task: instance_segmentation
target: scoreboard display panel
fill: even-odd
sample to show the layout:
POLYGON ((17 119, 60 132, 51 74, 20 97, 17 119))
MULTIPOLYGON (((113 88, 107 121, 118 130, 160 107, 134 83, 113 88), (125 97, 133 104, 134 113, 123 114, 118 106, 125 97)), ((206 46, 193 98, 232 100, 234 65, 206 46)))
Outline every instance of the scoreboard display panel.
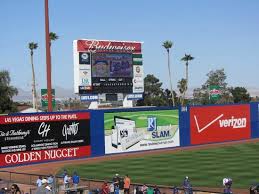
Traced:
POLYGON ((89 94, 112 93, 123 93, 127 94, 144 92, 144 76, 142 64, 141 42, 112 41, 92 40, 85 39, 87 40, 74 40, 74 91, 78 94, 89 94))

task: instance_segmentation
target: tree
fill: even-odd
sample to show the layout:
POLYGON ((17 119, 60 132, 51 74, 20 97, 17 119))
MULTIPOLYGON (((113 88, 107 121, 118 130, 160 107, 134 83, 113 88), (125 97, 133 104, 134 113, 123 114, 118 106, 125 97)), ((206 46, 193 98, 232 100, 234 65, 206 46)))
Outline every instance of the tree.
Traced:
POLYGON ((1 96, 0 101, 0 114, 7 113, 16 112, 17 110, 16 104, 13 102, 12 97, 18 94, 18 91, 16 87, 10 86, 10 82, 11 80, 8 71, 2 70, 4 71, 0 71, 0 92, 1 96))
POLYGON ((226 80, 227 77, 224 71, 224 69, 218 69, 220 70, 210 71, 207 75, 208 79, 207 80, 201 87, 202 88, 195 88, 193 92, 194 102, 196 104, 214 104, 225 103, 229 103, 233 102, 233 100, 229 90, 229 88, 227 88, 227 84, 225 80, 226 80), (210 99, 209 90, 209 86, 212 85, 217 85, 220 87, 221 93, 221 97, 219 100, 215 101, 211 101, 210 99))
POLYGON ((166 103, 164 98, 163 97, 163 89, 161 88, 162 84, 159 79, 154 76, 155 75, 148 74, 144 79, 144 83, 145 91, 142 100, 138 100, 137 102, 137 106, 164 106, 166 103))
POLYGON ((183 78, 179 81, 178 80, 178 85, 177 86, 180 93, 181 94, 180 99, 180 103, 183 107, 184 104, 185 94, 187 88, 186 84, 187 86, 187 80, 183 78))
POLYGON ((237 87, 233 88, 230 88, 230 91, 233 97, 234 103, 246 103, 251 101, 251 99, 250 95, 247 90, 246 88, 242 87, 237 87))
POLYGON ((173 45, 172 41, 167 40, 167 41, 164 42, 162 46, 166 49, 168 57, 168 70, 169 74, 170 88, 172 95, 173 106, 175 106, 174 95, 172 85, 171 73, 170 64, 170 49, 171 49, 173 45))
POLYGON ((50 46, 52 42, 57 40, 59 37, 56 33, 52 32, 49 33, 50 41, 50 46))
POLYGON ((34 49, 35 51, 38 47, 38 44, 33 42, 30 42, 28 46, 30 50, 31 61, 32 71, 32 78, 33 84, 32 82, 33 88, 32 86, 33 100, 33 108, 36 109, 37 112, 38 108, 37 97, 36 86, 35 75, 34 66, 33 59, 34 49))
POLYGON ((190 55, 186 54, 185 55, 181 60, 187 62, 185 63, 186 71, 186 78, 185 76, 186 82, 186 88, 183 92, 183 100, 185 98, 185 94, 188 88, 188 80, 189 82, 188 77, 188 69, 189 61, 193 60, 195 58, 193 57, 189 54, 190 55))

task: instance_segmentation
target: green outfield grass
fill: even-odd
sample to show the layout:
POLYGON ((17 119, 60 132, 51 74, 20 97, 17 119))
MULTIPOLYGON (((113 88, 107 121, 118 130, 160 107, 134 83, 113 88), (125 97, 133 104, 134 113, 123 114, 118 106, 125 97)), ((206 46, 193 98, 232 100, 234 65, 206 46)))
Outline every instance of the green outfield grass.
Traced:
POLYGON ((147 127, 147 117, 150 116, 155 116, 157 119, 157 125, 159 126, 174 125, 178 125, 179 121, 178 110, 160 110, 156 111, 149 111, 129 112, 121 112, 109 113, 105 113, 104 118, 104 124, 105 130, 111 130, 111 129, 114 124, 114 116, 119 116, 131 119, 135 121, 136 123, 136 127, 138 128, 147 127))
POLYGON ((259 143, 246 143, 241 145, 234 145, 225 147, 194 151, 186 151, 160 155, 146 156, 103 162, 97 162, 93 164, 77 165, 73 164, 65 167, 71 174, 75 169, 81 177, 101 179, 111 180, 111 179, 115 173, 119 173, 121 175, 129 174, 132 179, 132 182, 147 183, 166 185, 172 186, 173 185, 181 186, 184 177, 189 176, 193 185, 193 186, 222 187, 222 179, 225 177, 231 177, 233 180, 233 188, 248 188, 253 182, 259 182, 259 153, 259 143))

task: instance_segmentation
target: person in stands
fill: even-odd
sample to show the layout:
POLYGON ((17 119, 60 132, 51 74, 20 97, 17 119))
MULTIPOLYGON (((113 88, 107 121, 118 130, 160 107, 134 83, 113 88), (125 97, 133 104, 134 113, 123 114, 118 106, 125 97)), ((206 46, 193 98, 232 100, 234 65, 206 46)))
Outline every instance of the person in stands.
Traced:
POLYGON ((20 188, 19 188, 17 184, 12 184, 11 189, 11 194, 21 194, 20 188))
POLYGON ((101 194, 109 194, 109 187, 107 181, 105 181, 102 186, 101 194))
POLYGON ((183 182, 183 184, 184 194, 191 194, 192 192, 191 184, 188 176, 186 176, 183 182))
POLYGON ((38 186, 39 188, 42 184, 42 176, 39 176, 37 180, 36 181, 37 188, 38 186))
POLYGON ((124 179, 124 194, 129 194, 131 181, 128 175, 126 175, 124 179))
POLYGON ((72 181, 74 188, 77 188, 78 184, 79 184, 80 178, 78 174, 76 173, 78 172, 74 172, 74 173, 72 177, 72 181))
POLYGON ((157 185, 155 185, 154 188, 154 194, 161 194, 161 193, 157 185))

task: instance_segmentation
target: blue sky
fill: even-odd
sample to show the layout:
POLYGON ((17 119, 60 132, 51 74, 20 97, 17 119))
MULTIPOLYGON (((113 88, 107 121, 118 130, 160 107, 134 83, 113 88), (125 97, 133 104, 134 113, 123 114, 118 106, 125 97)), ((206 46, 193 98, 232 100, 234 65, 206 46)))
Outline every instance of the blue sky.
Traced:
MULTIPOLYGON (((174 44, 171 54, 171 63, 173 86, 176 91, 177 82, 185 76, 185 65, 180 60, 185 53, 190 54, 196 58, 189 65, 189 87, 200 87, 207 79, 206 75, 209 71, 224 68, 229 86, 257 87, 259 82, 258 70, 259 64, 259 0, 253 0, 164 0, 160 1, 150 0, 132 0, 128 1, 114 0, 107 1, 103 0, 90 1, 86 0, 49 0, 50 31, 57 33, 61 37, 52 46, 52 85, 69 89, 73 89, 73 58, 72 41, 76 39, 128 40, 143 41, 143 57, 145 74, 153 74, 163 82, 163 87, 169 87, 166 54, 166 50, 161 46, 164 40, 171 40, 174 44)), ((10 70, 12 85, 30 91, 32 78, 28 42, 37 42, 39 46, 34 55, 37 89, 46 88, 45 36, 44 15, 44 0, 1 0, 0 5, 0 70, 10 70)))

